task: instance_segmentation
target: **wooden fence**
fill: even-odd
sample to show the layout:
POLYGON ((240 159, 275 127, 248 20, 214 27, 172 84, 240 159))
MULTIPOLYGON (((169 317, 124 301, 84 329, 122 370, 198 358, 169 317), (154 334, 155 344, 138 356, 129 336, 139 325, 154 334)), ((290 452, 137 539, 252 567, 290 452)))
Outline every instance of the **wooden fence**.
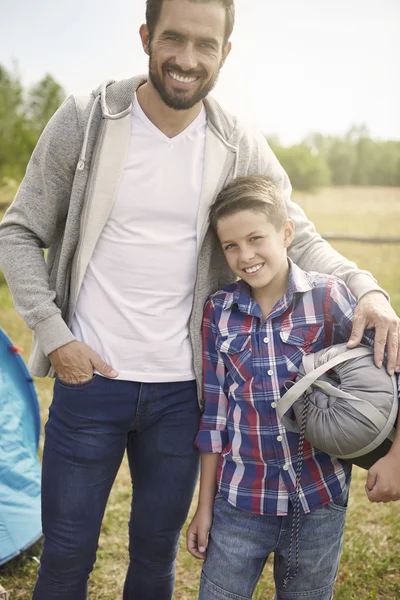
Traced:
POLYGON ((384 237, 360 235, 343 234, 327 233, 321 235, 325 240, 330 241, 351 241, 364 243, 379 244, 400 244, 400 236, 384 237))

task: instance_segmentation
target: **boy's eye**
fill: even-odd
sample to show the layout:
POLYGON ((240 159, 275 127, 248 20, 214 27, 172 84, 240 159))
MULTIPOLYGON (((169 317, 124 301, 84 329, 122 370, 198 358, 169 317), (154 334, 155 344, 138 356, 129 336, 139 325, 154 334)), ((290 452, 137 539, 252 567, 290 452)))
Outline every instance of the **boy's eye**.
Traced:
POLYGON ((261 239, 262 236, 253 236, 250 238, 250 242, 253 241, 255 241, 261 239))

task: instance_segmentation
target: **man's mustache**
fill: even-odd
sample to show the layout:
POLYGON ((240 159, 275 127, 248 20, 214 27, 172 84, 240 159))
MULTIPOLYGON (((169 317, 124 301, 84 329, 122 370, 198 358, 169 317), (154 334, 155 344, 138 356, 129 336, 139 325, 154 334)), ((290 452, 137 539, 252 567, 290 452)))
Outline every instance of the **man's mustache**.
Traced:
POLYGON ((205 74, 204 70, 198 71, 200 70, 183 70, 182 68, 175 64, 166 64, 168 65, 164 65, 164 70, 171 70, 182 76, 187 77, 200 77, 204 75, 205 74))

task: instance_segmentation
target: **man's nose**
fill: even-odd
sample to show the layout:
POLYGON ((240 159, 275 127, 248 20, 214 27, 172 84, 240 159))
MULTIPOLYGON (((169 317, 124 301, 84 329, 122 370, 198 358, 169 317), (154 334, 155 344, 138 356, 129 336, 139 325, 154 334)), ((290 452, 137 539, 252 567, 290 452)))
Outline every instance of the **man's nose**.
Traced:
POLYGON ((195 49, 192 43, 187 43, 179 51, 176 56, 176 62, 179 67, 184 71, 188 71, 193 70, 197 68, 197 58, 195 49))

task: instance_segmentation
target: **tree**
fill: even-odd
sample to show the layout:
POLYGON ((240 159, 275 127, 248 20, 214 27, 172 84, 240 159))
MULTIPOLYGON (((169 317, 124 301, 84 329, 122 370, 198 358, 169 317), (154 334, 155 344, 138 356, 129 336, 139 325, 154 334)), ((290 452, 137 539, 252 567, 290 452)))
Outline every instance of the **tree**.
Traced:
POLYGON ((39 135, 42 131, 51 117, 65 99, 65 93, 61 85, 56 82, 51 75, 47 74, 45 77, 30 89, 28 97, 28 113, 32 126, 39 135))
POLYGON ((31 154, 46 123, 61 103, 65 96, 64 90, 50 75, 46 75, 42 80, 31 89, 29 94, 25 94, 19 78, 15 71, 10 72, 0 65, 0 185, 4 176, 18 181, 22 178, 31 154))
POLYGON ((340 138, 330 138, 327 148, 325 156, 331 172, 332 185, 350 185, 352 182, 353 174, 355 166, 357 160, 355 150, 353 145, 347 141, 340 138))
POLYGON ((376 185, 383 186, 387 185, 394 186, 400 186, 400 142, 393 141, 377 142, 377 150, 375 160, 374 168, 371 175, 370 185, 376 185))
POLYGON ((313 153, 305 145, 301 144, 289 148, 275 147, 274 150, 278 159, 287 173, 291 181, 293 188, 300 190, 306 190, 313 189, 330 184, 330 172, 327 164, 325 160, 322 156, 313 153))
POLYGON ((0 178, 5 175, 13 176, 20 171, 19 166, 21 158, 21 152, 25 157, 26 151, 24 140, 26 131, 28 129, 24 110, 23 89, 16 75, 8 72, 0 64, 0 178))

